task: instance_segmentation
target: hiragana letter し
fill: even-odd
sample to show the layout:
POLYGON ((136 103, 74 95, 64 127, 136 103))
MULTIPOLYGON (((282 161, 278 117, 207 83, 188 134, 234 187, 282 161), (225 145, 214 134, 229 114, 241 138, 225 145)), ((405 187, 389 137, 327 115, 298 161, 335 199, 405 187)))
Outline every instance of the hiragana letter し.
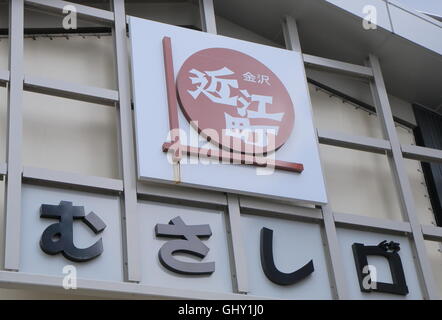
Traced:
POLYGON ((313 260, 311 260, 301 268, 291 273, 284 273, 278 270, 274 263, 273 252, 273 230, 266 228, 262 228, 261 233, 261 264, 264 272, 268 279, 274 283, 282 286, 291 285, 296 283, 304 279, 314 272, 313 260))

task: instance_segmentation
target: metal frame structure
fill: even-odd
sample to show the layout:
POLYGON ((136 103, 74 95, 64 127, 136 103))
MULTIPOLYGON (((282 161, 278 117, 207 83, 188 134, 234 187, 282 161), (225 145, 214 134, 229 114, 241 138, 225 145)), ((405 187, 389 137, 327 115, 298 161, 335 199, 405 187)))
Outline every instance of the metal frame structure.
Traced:
MULTIPOLYGON (((318 143, 368 152, 385 154, 390 161, 402 207, 404 221, 400 222, 378 219, 351 214, 332 212, 332 203, 316 208, 301 207, 232 194, 151 183, 138 182, 135 166, 135 153, 128 56, 125 6, 123 0, 111 0, 112 7, 109 11, 57 0, 10 0, 10 33, 9 70, 0 70, 0 85, 8 87, 7 163, 0 164, 0 176, 6 177, 5 211, 5 254, 4 271, 0 271, 0 287, 49 289, 63 293, 61 277, 33 275, 20 273, 21 188, 23 183, 65 187, 83 191, 116 194, 120 195, 123 220, 125 259, 125 283, 78 280, 78 290, 74 293, 118 297, 150 297, 212 299, 231 299, 260 298, 249 294, 245 253, 240 226, 240 214, 253 214, 305 221, 320 224, 324 232, 324 242, 327 247, 332 291, 337 299, 350 298, 344 273, 336 228, 340 227, 405 235, 409 237, 414 249, 423 292, 426 299, 439 299, 423 240, 442 241, 442 228, 419 223, 407 175, 404 166, 404 158, 422 161, 442 162, 442 151, 432 149, 400 144, 396 132, 379 61, 375 56, 369 55, 367 65, 361 66, 303 54, 305 65, 365 78, 370 82, 379 120, 384 132, 384 139, 377 139, 321 130, 317 131, 318 143), (142 199, 209 208, 221 208, 225 211, 228 223, 227 233, 231 246, 232 274, 235 293, 229 294, 152 287, 141 284, 140 255, 137 239, 137 199, 142 199), (23 90, 117 107, 121 179, 110 179, 22 166, 23 90), (110 90, 26 76, 23 68, 24 6, 60 13, 64 6, 75 5, 80 16, 112 26, 115 49, 115 68, 117 76, 117 90, 110 90)), ((282 23, 287 49, 302 52, 295 20, 287 16, 282 23)), ((199 0, 203 31, 216 33, 216 23, 213 0, 199 0)))

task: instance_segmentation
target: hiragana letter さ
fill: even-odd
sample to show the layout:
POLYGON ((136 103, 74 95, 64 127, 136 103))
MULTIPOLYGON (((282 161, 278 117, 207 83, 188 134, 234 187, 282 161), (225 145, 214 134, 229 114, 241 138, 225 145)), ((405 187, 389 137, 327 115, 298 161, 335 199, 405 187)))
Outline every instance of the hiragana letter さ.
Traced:
POLYGON ((186 253, 202 259, 208 254, 209 248, 202 242, 200 238, 206 238, 211 237, 212 233, 209 225, 186 225, 180 216, 173 219, 167 224, 157 224, 155 227, 155 233, 157 237, 164 237, 179 238, 176 240, 171 240, 165 243, 159 250, 159 262, 167 269, 177 273, 191 275, 197 275, 212 274, 215 270, 215 262, 187 262, 181 261, 175 258, 174 254, 179 253, 186 253))

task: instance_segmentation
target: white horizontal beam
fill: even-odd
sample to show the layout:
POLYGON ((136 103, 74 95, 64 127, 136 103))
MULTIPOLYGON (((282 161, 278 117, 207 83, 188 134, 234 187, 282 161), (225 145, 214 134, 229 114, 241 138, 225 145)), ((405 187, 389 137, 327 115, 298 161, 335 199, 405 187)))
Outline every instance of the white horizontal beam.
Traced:
POLYGON ((425 162, 433 162, 442 163, 442 150, 435 149, 423 147, 412 145, 401 145, 402 153, 405 159, 406 158, 425 162))
POLYGON ((6 85, 9 81, 10 76, 9 71, 4 70, 0 70, 0 86, 1 86, 5 87, 6 85))
POLYGON ((387 220, 358 215, 343 213, 333 212, 335 221, 338 226, 345 226, 363 230, 371 230, 398 233, 411 233, 411 227, 409 223, 401 221, 397 221, 387 220))
POLYGON ((310 67, 334 71, 360 77, 371 78, 373 77, 373 70, 369 67, 348 63, 330 59, 315 56, 306 54, 303 54, 303 59, 305 64, 310 67))
POLYGON ((65 98, 97 104, 100 104, 110 106, 114 106, 118 101, 119 91, 107 89, 80 85, 57 80, 48 79, 36 77, 25 76, 24 85, 24 90, 32 92, 65 98))
POLYGON ((29 167, 25 166, 23 169, 23 180, 26 182, 36 183, 44 185, 48 185, 67 186, 78 190, 93 191, 102 191, 114 193, 123 192, 123 184, 121 180, 101 177, 89 176, 73 173, 40 168, 29 167))
POLYGON ((226 196, 224 193, 205 190, 194 189, 189 187, 183 187, 170 184, 166 184, 142 182, 138 182, 137 187, 137 192, 141 197, 144 196, 147 198, 158 198, 172 200, 184 201, 203 204, 204 205, 227 206, 227 201, 226 196))
POLYGON ((230 293, 221 293, 172 288, 162 287, 157 287, 141 284, 125 282, 103 281, 88 279, 77 279, 77 288, 74 290, 65 290, 63 287, 63 277, 33 274, 17 272, 0 271, 0 286, 1 288, 46 290, 55 293, 71 294, 113 298, 142 299, 150 298, 151 299, 181 299, 218 300, 257 299, 262 300, 267 298, 249 295, 230 293))
POLYGON ((318 138, 320 143, 323 144, 352 149, 382 154, 385 154, 386 152, 391 150, 391 144, 386 140, 373 138, 361 136, 349 135, 344 133, 326 130, 318 129, 318 138))
POLYGON ((417 10, 411 7, 410 7, 402 1, 394 0, 388 0, 388 5, 394 6, 412 15, 437 26, 442 29, 442 22, 438 21, 437 19, 433 18, 433 14, 435 16, 441 17, 440 16, 432 13, 427 13, 420 10, 417 10))
POLYGON ((437 241, 442 241, 442 227, 439 227, 431 225, 421 225, 421 227, 424 237, 424 239, 428 240, 437 241))
POLYGON ((302 220, 319 221, 323 219, 322 213, 320 209, 291 205, 280 203, 274 202, 267 200, 245 196, 241 196, 239 197, 241 212, 244 213, 266 215, 270 214, 276 217, 277 216, 294 217, 302 220))
POLYGON ((75 7, 77 11, 78 16, 81 18, 94 21, 104 22, 108 24, 114 22, 114 13, 110 11, 105 10, 79 4, 71 2, 58 0, 25 0, 25 6, 47 11, 54 12, 58 14, 62 14, 65 7, 69 5, 75 7))

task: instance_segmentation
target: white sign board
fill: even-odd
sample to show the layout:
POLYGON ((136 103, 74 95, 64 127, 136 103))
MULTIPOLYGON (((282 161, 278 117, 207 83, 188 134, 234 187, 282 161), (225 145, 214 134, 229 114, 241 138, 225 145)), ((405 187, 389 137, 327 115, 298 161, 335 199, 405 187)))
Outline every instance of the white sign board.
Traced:
POLYGON ((321 204, 327 202, 315 131, 312 120, 312 112, 302 57, 300 53, 131 17, 130 30, 132 57, 133 91, 135 110, 138 170, 139 179, 165 182, 216 190, 280 199, 302 201, 321 204))

